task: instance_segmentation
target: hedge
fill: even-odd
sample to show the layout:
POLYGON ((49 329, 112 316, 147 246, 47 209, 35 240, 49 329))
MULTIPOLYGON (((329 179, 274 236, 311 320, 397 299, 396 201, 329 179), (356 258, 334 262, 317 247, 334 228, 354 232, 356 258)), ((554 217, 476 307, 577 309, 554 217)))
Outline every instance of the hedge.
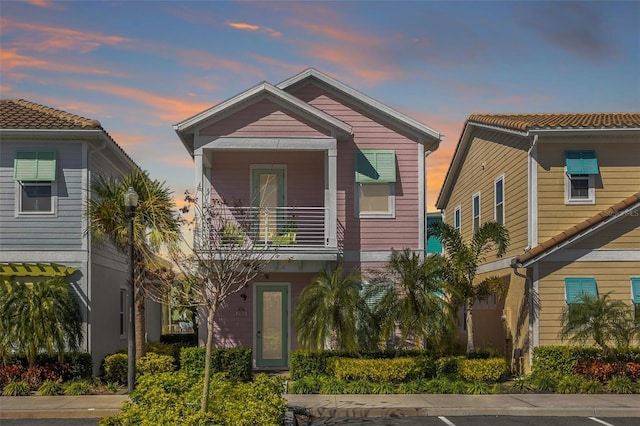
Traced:
POLYGON ((601 361, 612 362, 635 363, 640 362, 640 348, 633 348, 628 350, 615 352, 611 355, 607 354, 600 348, 592 348, 568 346, 547 346, 545 347, 535 347, 533 353, 532 372, 533 376, 540 375, 557 374, 562 375, 571 375, 574 371, 577 365, 578 361, 601 361))
MULTIPOLYGON (((63 362, 64 367, 60 366, 58 355, 38 354, 36 358, 36 362, 35 366, 39 367, 56 368, 59 366, 69 372, 65 375, 68 379, 79 378, 83 378, 87 379, 92 377, 93 365, 91 353, 81 352, 70 352, 64 354, 63 362)), ((29 366, 25 355, 16 354, 1 360, 6 365, 15 365, 25 369, 29 366)))
POLYGON ((510 375, 510 369, 505 359, 503 358, 491 358, 487 359, 464 359, 459 361, 458 366, 458 373, 461 378, 469 382, 476 383, 478 382, 491 384, 494 383, 502 382, 510 375))
MULTIPOLYGON (((237 347, 239 348, 213 348, 211 355, 211 373, 222 372, 226 373, 228 378, 233 381, 241 381, 245 382, 251 380, 252 376, 252 350, 249 348, 237 347)), ((191 347, 187 348, 182 348, 180 354, 180 360, 181 370, 193 375, 202 375, 205 367, 206 348, 202 347, 191 347)))
POLYGON ((328 360, 328 368, 332 372, 334 377, 338 380, 350 381, 369 380, 376 382, 386 382, 397 383, 417 377, 420 370, 417 358, 412 358, 406 357, 390 359, 359 359, 335 357, 328 360))

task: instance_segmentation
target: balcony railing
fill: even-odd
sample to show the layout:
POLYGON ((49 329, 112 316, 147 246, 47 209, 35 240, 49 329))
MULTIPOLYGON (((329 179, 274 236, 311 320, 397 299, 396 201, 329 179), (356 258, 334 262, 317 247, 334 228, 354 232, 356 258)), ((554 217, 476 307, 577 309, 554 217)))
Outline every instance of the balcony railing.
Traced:
POLYGON ((211 228, 214 234, 210 238, 217 238, 220 244, 241 246, 246 245, 247 241, 258 246, 267 245, 288 248, 311 248, 328 247, 328 231, 325 225, 326 207, 237 207, 227 206, 222 218, 218 218, 219 225, 211 228))

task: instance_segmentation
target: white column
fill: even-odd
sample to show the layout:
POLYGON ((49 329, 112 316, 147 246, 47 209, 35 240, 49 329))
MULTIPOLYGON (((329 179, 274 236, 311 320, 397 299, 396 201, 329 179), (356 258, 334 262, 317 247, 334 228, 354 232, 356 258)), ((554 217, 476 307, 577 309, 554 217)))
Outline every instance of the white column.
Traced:
POLYGON ((337 148, 327 150, 325 158, 325 234, 326 242, 328 247, 337 247, 337 148))

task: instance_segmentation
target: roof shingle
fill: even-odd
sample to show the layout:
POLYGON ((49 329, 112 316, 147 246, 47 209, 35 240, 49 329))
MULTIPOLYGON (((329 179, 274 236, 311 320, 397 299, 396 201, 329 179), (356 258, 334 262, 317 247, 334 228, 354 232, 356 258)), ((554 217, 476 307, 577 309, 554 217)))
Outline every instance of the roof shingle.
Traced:
POLYGON ((483 124, 520 131, 551 129, 566 129, 635 128, 640 127, 640 112, 627 112, 625 113, 543 113, 521 114, 473 114, 469 116, 468 122, 483 124))
POLYGON ((0 129, 95 129, 102 130, 101 124, 98 120, 90 119, 21 99, 11 99, 7 100, 0 100, 0 129))

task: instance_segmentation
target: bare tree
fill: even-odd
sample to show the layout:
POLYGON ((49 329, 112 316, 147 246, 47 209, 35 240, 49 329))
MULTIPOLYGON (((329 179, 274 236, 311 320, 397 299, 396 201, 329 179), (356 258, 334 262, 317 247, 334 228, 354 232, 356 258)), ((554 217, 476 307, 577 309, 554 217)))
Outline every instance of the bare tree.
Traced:
POLYGON ((259 208, 242 207, 238 205, 230 205, 205 193, 200 200, 186 191, 185 198, 187 204, 182 213, 193 210, 193 244, 189 244, 191 250, 188 254, 181 250, 173 250, 172 257, 188 283, 187 287, 191 289, 189 297, 193 306, 203 306, 206 313, 207 336, 203 394, 201 402, 201 411, 206 413, 208 406, 212 348, 214 343, 214 322, 216 314, 227 298, 246 287, 264 272, 267 266, 277 255, 277 247, 266 238, 260 241, 258 228, 260 227, 258 215, 272 212, 261 212, 259 208))

